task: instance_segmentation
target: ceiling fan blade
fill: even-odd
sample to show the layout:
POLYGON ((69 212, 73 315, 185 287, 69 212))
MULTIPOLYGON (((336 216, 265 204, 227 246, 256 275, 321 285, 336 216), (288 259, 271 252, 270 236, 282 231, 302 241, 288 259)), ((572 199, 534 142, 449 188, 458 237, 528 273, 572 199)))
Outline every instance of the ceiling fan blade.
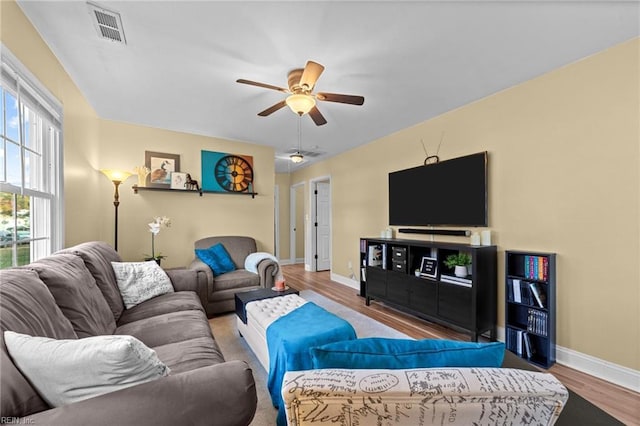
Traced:
POLYGON ((326 124, 327 122, 323 115, 322 115, 319 110, 315 105, 308 113, 316 125, 319 126, 326 124))
POLYGON ((324 66, 318 63, 312 61, 308 61, 301 76, 299 85, 302 87, 306 86, 307 90, 311 91, 313 88, 316 82, 324 70, 324 66))
POLYGON ((259 113, 257 115, 265 117, 286 106, 286 104, 285 100, 283 100, 259 113))
POLYGON ((356 105, 363 105, 364 101, 364 97, 360 96, 352 95, 339 94, 329 93, 317 93, 315 98, 321 101, 325 101, 341 103, 356 105))
POLYGON ((239 83, 251 85, 269 89, 278 91, 286 93, 289 93, 289 90, 284 88, 267 84, 253 81, 244 79, 239 79, 235 82, 239 83))

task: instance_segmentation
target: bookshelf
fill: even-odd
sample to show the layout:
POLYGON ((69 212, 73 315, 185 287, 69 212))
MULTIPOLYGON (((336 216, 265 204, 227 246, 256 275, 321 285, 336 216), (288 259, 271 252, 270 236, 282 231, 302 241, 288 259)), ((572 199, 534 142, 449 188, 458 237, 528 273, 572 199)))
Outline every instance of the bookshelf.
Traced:
POLYGON ((536 365, 547 369, 555 363, 556 357, 556 255, 552 253, 543 253, 519 251, 505 251, 505 330, 506 346, 508 350, 536 365))
POLYGON ((413 240, 374 238, 360 238, 360 295, 366 298, 367 306, 373 300, 379 301, 411 314, 469 334, 472 340, 477 341, 481 334, 486 333, 491 340, 496 340, 497 300, 497 251, 495 246, 472 246, 468 244, 413 240), (469 254, 473 262, 466 277, 456 277, 453 270, 446 267, 444 261, 449 255, 462 252, 469 254))

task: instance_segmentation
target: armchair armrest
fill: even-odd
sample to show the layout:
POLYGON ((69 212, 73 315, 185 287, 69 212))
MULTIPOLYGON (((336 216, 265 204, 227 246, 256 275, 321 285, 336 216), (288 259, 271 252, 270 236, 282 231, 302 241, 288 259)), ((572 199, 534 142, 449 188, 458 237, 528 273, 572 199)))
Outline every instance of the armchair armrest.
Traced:
POLYGON ((207 304, 207 287, 206 276, 204 272, 198 270, 181 268, 175 268, 171 269, 166 269, 165 271, 169 277, 175 291, 193 291, 197 294, 201 301, 202 305, 206 308, 207 304))
POLYGON ((423 368, 399 370, 367 370, 333 369, 298 371, 285 373, 282 390, 289 425, 303 426, 329 419, 349 418, 352 424, 364 426, 402 424, 444 424, 461 425, 493 423, 508 424, 519 424, 526 418, 528 424, 554 425, 568 398, 568 391, 552 374, 504 368, 423 368), (432 420, 425 422, 425 415, 432 420))
POLYGON ((163 378, 71 404, 37 413, 20 419, 19 424, 80 426, 85 425, 175 425, 179 424, 198 425, 245 426, 251 422, 257 406, 257 399, 254 378, 248 365, 242 361, 230 361, 163 378))
POLYGON ((261 287, 266 288, 270 288, 274 287, 276 277, 279 272, 279 263, 270 259, 263 259, 257 266, 258 274, 260 277, 260 281, 261 287))

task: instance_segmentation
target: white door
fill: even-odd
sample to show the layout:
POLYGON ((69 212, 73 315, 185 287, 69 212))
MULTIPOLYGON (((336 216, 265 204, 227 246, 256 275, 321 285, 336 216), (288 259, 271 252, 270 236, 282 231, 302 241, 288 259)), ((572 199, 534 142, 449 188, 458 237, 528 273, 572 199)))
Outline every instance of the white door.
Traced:
POLYGON ((330 219, 331 211, 330 184, 326 182, 318 182, 316 185, 316 250, 317 259, 316 266, 316 271, 322 271, 331 269, 330 244, 330 219))

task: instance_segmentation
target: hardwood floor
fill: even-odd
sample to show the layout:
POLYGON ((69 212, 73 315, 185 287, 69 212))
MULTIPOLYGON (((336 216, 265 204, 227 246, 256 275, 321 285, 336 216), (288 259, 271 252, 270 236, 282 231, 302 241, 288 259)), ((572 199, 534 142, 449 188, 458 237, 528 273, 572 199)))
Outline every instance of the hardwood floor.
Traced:
MULTIPOLYGON (((369 306, 365 306, 365 300, 357 294, 356 290, 330 280, 329 272, 305 272, 303 265, 288 265, 283 267, 284 275, 288 285, 298 290, 312 290, 328 298, 389 326, 414 338, 441 338, 470 341, 469 336, 454 331, 442 326, 428 322, 378 303, 373 303, 369 306)), ((610 383, 573 369, 556 363, 548 371, 556 376, 564 385, 627 425, 633 425, 640 426, 640 394, 610 383)))

